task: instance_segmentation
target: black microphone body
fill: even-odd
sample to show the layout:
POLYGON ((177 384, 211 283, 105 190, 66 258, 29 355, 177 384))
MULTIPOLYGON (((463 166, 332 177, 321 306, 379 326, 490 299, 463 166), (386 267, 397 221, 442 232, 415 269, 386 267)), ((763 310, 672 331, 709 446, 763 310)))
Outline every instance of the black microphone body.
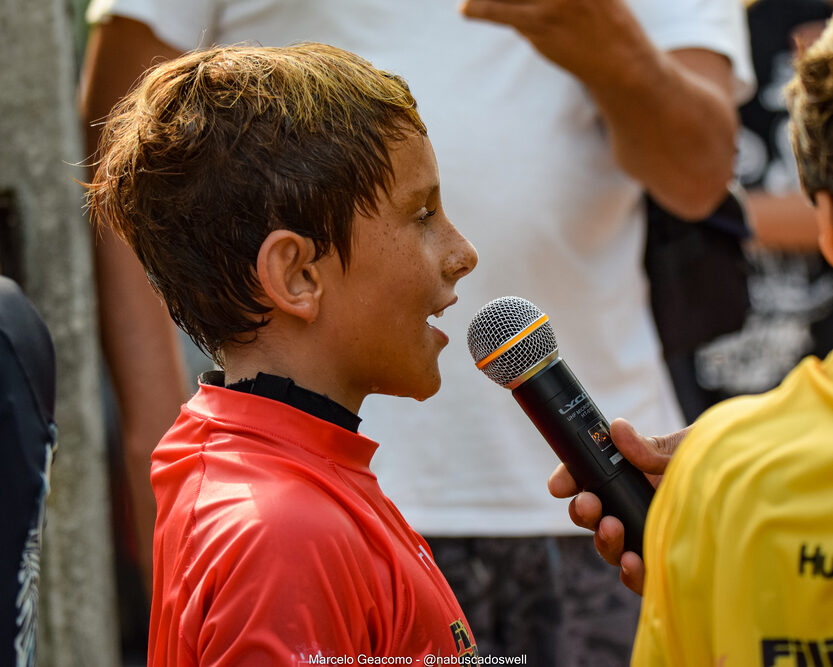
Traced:
POLYGON ((625 459, 611 441, 608 422, 558 352, 558 346, 547 316, 531 302, 518 297, 502 297, 488 303, 477 313, 469 326, 467 337, 469 349, 478 368, 495 383, 511 390, 514 397, 582 489, 595 493, 601 500, 604 514, 617 517, 624 525, 625 548, 641 556, 645 518, 655 490, 644 475, 625 459))
POLYGON ((655 490, 644 475, 624 458, 614 446, 609 434, 609 424, 564 360, 558 356, 554 361, 511 391, 513 396, 582 489, 593 492, 601 499, 604 515, 611 515, 621 520, 624 526, 625 549, 641 555, 645 518, 655 490))

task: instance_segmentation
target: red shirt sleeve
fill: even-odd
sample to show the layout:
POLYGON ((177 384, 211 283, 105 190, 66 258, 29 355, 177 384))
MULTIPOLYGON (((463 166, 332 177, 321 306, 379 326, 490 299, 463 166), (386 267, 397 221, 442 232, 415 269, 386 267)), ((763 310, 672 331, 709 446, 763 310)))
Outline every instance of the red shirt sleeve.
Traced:
MULTIPOLYGON (((303 508, 306 495, 311 502, 304 511, 271 504, 262 515, 248 520, 244 529, 231 536, 228 529, 209 530, 211 544, 201 551, 190 569, 187 581, 195 582, 180 620, 183 638, 193 638, 193 651, 199 665, 289 665, 303 663, 310 655, 351 656, 380 654, 393 640, 394 628, 386 626, 382 619, 392 619, 390 580, 384 573, 387 567, 380 563, 354 525, 337 506, 316 501, 316 494, 294 494, 293 503, 303 508)), ((225 521, 225 525, 240 526, 240 521, 225 521)))

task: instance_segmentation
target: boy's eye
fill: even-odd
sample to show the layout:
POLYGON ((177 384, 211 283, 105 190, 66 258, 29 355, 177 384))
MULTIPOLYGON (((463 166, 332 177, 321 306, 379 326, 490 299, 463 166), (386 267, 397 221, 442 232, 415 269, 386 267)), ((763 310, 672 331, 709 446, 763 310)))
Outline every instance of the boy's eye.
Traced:
POLYGON ((431 210, 425 210, 425 212, 421 215, 418 218, 420 222, 424 222, 429 218, 435 215, 437 211, 436 207, 435 209, 431 210))

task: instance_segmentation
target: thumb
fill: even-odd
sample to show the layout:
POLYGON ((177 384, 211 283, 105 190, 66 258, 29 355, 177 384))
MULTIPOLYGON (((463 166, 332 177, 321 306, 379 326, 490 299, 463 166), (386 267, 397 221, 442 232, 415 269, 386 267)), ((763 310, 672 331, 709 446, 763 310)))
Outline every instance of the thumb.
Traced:
POLYGON ((616 448, 637 468, 645 473, 656 475, 662 475, 680 443, 690 430, 691 426, 670 434, 659 436, 647 437, 637 432, 627 420, 620 418, 613 421, 610 428, 611 437, 616 448))
POLYGON ((529 22, 530 16, 529 7, 524 4, 503 0, 464 0, 459 7, 460 13, 467 18, 472 19, 486 20, 495 23, 518 27, 525 22, 529 22))

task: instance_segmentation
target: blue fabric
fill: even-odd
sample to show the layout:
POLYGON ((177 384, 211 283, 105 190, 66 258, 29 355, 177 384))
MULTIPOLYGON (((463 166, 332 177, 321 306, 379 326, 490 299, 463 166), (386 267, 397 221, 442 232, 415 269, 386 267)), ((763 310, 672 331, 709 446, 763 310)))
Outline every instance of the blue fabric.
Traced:
POLYGON ((3 547, 0 551, 0 665, 34 665, 37 630, 37 610, 41 535, 45 497, 48 491, 48 470, 56 437, 54 421, 55 387, 55 357, 51 338, 43 321, 15 283, 0 275, 0 422, 0 502, 4 510, 0 513, 0 533, 3 547))

